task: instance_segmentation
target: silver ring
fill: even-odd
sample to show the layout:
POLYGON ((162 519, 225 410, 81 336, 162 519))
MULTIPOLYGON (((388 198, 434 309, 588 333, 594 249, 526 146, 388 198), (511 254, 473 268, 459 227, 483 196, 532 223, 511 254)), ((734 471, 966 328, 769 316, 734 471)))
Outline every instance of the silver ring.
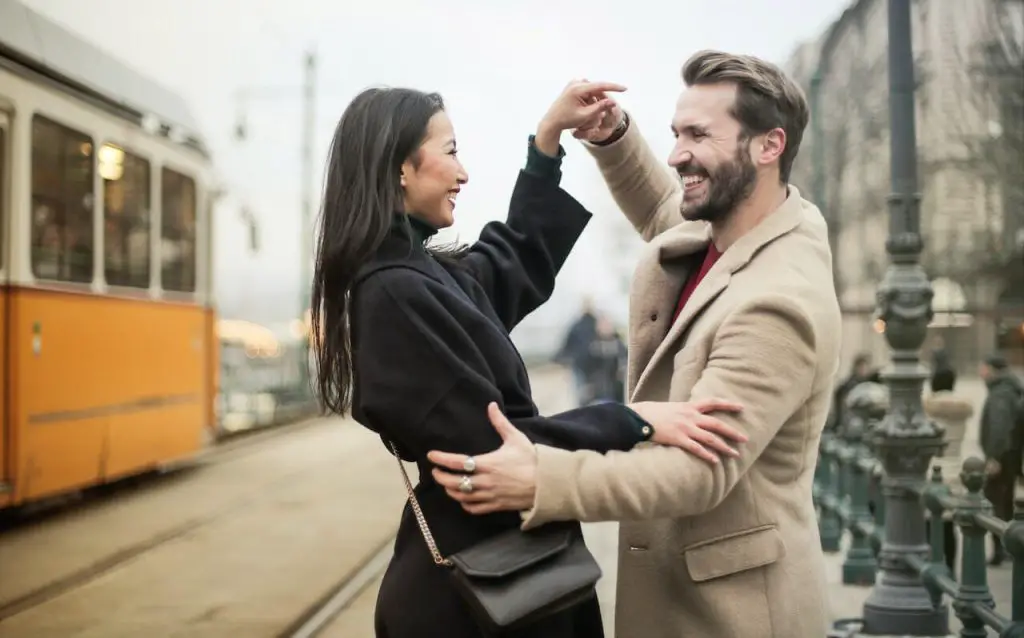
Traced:
POLYGON ((474 488, 470 476, 463 476, 460 482, 458 487, 459 491, 463 493, 468 494, 472 492, 474 488))
POLYGON ((476 462, 474 458, 470 456, 464 461, 463 468, 465 472, 470 474, 474 472, 476 468, 476 462))

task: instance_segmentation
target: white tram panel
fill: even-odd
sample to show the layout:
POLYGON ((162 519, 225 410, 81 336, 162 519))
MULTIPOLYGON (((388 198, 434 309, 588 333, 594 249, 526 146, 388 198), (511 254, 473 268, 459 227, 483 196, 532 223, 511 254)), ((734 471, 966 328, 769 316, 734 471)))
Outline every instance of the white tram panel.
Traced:
MULTIPOLYGON (((9 250, 10 283, 30 286, 37 283, 30 265, 31 151, 33 115, 38 115, 91 138, 93 147, 93 227, 94 277, 91 285, 79 285, 96 292, 106 292, 102 271, 103 241, 103 178, 96 168, 100 149, 107 143, 147 160, 150 165, 151 295, 213 303, 209 258, 211 191, 215 186, 212 164, 196 132, 198 128, 179 97, 140 75, 87 42, 14 0, 0 0, 0 107, 9 117, 10 174, 9 197, 11 217, 3 236, 9 250), (161 293, 156 284, 159 272, 160 215, 159 178, 163 166, 192 178, 196 187, 197 264, 195 293, 161 293), (169 135, 186 138, 192 146, 171 141, 169 135), (156 131, 150 132, 143 128, 144 123, 156 131)), ((75 285, 62 282, 61 288, 75 285)))

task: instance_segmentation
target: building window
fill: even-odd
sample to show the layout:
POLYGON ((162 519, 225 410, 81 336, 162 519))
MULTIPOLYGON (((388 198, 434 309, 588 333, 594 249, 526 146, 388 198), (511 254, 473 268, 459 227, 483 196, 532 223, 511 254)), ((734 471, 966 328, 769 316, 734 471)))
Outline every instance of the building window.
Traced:
POLYGON ((162 220, 161 225, 161 274, 162 288, 169 291, 190 292, 195 291, 196 273, 196 189, 194 181, 186 176, 164 167, 161 173, 162 220))
POLYGON ((77 282, 91 282, 93 266, 93 214, 94 206, 93 183, 93 143, 89 136, 36 115, 32 124, 32 146, 31 253, 32 269, 35 276, 41 279, 77 282))
POLYGON ((141 288, 149 287, 150 258, 150 162, 107 143, 99 149, 98 170, 104 181, 104 267, 105 277, 107 285, 141 288))

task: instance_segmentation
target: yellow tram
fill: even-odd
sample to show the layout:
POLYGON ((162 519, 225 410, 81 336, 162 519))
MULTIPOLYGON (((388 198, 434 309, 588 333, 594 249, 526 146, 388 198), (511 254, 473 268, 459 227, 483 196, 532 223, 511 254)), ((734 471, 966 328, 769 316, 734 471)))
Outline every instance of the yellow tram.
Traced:
POLYGON ((108 481, 188 458, 204 447, 213 424, 218 352, 213 310, 211 214, 214 169, 183 100, 78 37, 13 0, 0 0, 0 388, 0 508, 108 481))

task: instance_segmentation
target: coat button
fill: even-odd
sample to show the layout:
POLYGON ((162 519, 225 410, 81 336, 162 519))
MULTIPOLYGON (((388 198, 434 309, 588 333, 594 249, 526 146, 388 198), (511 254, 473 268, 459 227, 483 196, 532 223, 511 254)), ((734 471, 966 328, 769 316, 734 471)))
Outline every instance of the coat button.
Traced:
POLYGON ((650 319, 653 323, 653 321, 657 321, 658 317, 657 313, 653 313, 650 315, 650 319))

